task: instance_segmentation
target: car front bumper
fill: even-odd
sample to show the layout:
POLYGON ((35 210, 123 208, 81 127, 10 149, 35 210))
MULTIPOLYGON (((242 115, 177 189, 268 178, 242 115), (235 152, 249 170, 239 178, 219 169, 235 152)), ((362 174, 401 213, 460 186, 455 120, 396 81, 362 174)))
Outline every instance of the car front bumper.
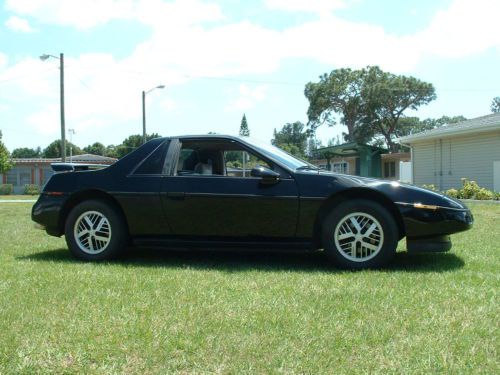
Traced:
POLYGON ((443 252, 451 249, 451 241, 449 235, 470 229, 473 225, 473 216, 468 208, 456 208, 440 207, 424 208, 407 203, 398 203, 398 207, 402 216, 406 234, 408 251, 413 252, 443 252))

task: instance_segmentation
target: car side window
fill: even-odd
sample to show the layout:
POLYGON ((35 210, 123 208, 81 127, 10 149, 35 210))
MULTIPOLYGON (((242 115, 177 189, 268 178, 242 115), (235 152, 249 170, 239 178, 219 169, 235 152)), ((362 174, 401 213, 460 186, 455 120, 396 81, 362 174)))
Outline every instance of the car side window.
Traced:
POLYGON ((224 156, 225 163, 227 176, 234 177, 251 177, 251 170, 256 167, 259 166, 265 167, 269 169, 274 169, 271 165, 258 156, 248 152, 245 150, 232 150, 230 151, 225 151, 224 156))
POLYGON ((197 151, 188 147, 183 146, 180 151, 178 160, 177 165, 177 175, 185 175, 194 174, 194 170, 199 158, 197 151))
POLYGON ((242 145, 235 141, 215 139, 213 140, 182 140, 176 167, 176 176, 191 176, 189 175, 204 176, 251 177, 251 170, 258 166, 262 166, 274 170, 275 166, 253 153, 246 150, 242 145))

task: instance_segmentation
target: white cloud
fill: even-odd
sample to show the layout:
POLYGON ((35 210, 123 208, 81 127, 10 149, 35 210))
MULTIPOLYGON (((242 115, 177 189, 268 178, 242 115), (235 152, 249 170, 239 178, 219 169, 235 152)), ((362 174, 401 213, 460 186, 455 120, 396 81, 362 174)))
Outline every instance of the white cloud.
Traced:
POLYGON ((334 10, 347 7, 346 0, 266 0, 265 2, 266 6, 272 9, 288 11, 293 12, 303 12, 326 13, 330 12, 334 10))
POLYGON ((206 3, 199 0, 177 0, 173 2, 167 2, 159 0, 31 0, 6 0, 6 9, 21 15, 31 16, 43 23, 70 26, 80 29, 90 29, 107 23, 113 20, 134 20, 152 26, 160 27, 164 25, 192 24, 204 21, 221 19, 222 16, 218 5, 206 3))
POLYGON ((229 105, 226 106, 226 111, 241 111, 248 110, 255 107, 257 104, 265 99, 267 95, 268 87, 267 85, 257 85, 256 87, 252 88, 245 84, 241 84, 238 88, 238 97, 232 100, 229 105))
POLYGON ((131 17, 132 13, 132 1, 128 0, 74 0, 70 1, 60 0, 6 0, 6 9, 21 15, 30 16, 35 18, 42 23, 73 26, 79 29, 86 29, 101 25, 106 23, 113 19, 126 19, 131 17))
POLYGON ((169 112, 172 111, 176 110, 178 107, 178 106, 177 102, 170 98, 166 98, 161 101, 160 105, 164 110, 169 112))
POLYGON ((30 25, 28 21, 25 19, 15 16, 10 16, 5 23, 5 26, 12 31, 29 33, 35 31, 30 25))
MULTIPOLYGON (((354 68, 376 64, 393 72, 412 72, 424 57, 437 56, 452 59, 476 54, 500 46, 500 34, 495 29, 496 15, 500 14, 500 2, 492 0, 457 0, 436 15, 425 29, 412 35, 393 35, 380 26, 343 20, 331 12, 345 3, 337 2, 268 0, 267 5, 276 9, 325 13, 317 19, 279 31, 247 21, 233 23, 225 19, 218 4, 197 0, 181 0, 167 3, 157 0, 94 1, 32 0, 7 0, 7 9, 21 15, 32 17, 38 21, 72 26, 78 28, 89 28, 117 19, 133 19, 151 27, 151 37, 138 45, 128 57, 118 60, 110 54, 85 54, 78 56, 66 56, 66 102, 67 126, 75 129, 79 135, 134 120, 141 121, 140 91, 161 84, 172 86, 182 84, 188 80, 187 76, 224 77, 245 74, 266 74, 276 71, 284 59, 302 58, 327 64, 333 68, 349 66, 354 68)), ((12 101, 26 100, 25 108, 33 108, 26 121, 38 132, 57 136, 59 129, 58 106, 58 62, 54 60, 42 62, 35 58, 26 58, 9 65, 6 54, 0 53, 0 81, 8 81, 0 91, 0 102, 10 105, 12 101)), ((267 98, 267 85, 241 85, 225 110, 230 111, 242 111, 250 109, 267 98)), ((169 111, 179 108, 172 99, 157 100, 163 109, 169 111)))
POLYGON ((4 69, 7 65, 8 61, 8 58, 6 54, 0 52, 0 71, 4 69))
POLYGON ((407 41, 426 54, 447 58, 461 58, 483 52, 493 47, 500 48, 500 33, 498 27, 498 18, 500 14, 500 0, 455 0, 447 9, 437 12, 430 24, 426 29, 409 38, 407 41))

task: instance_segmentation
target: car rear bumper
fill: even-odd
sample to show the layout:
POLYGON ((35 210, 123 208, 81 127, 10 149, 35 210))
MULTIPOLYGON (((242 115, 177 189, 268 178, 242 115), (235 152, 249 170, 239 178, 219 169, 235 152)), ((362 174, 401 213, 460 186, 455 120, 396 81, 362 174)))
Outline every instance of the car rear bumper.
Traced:
POLYGON ((60 216, 62 208, 67 198, 65 195, 53 196, 47 195, 42 193, 32 208, 31 218, 36 223, 35 226, 39 229, 44 229, 50 235, 59 237, 64 233, 60 220, 60 216))

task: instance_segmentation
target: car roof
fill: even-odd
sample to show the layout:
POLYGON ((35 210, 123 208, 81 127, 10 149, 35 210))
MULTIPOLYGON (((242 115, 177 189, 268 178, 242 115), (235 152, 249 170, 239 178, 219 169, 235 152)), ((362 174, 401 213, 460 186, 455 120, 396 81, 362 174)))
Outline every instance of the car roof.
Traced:
POLYGON ((173 138, 184 139, 196 138, 198 139, 202 138, 211 139, 220 139, 220 138, 236 140, 243 140, 248 137, 244 137, 238 136, 223 134, 195 134, 191 135, 179 135, 167 137, 164 138, 167 139, 175 139, 173 138))

